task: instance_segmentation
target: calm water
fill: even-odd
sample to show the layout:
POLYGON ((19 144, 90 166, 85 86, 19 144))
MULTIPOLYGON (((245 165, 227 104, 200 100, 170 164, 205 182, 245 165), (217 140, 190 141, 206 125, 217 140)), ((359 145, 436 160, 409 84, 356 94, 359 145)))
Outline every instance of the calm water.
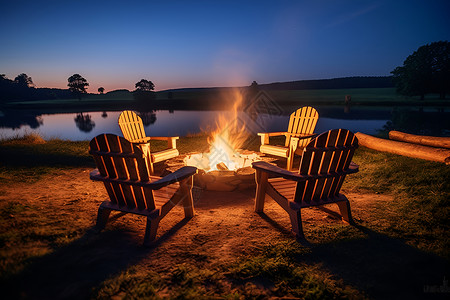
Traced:
MULTIPOLYGON (((396 129, 413 133, 446 136, 450 135, 450 108, 410 108, 406 109, 371 107, 359 107, 346 110, 342 107, 327 107, 317 107, 320 116, 316 129, 318 133, 335 128, 345 128, 355 132, 361 132, 369 134, 377 134, 382 130, 396 129)), ((13 112, 3 111, 0 115, 0 138, 4 139, 34 132, 39 134, 45 139, 57 138, 77 141, 88 140, 101 133, 111 133, 121 135, 117 121, 120 111, 71 113, 45 114, 36 114, 20 111, 13 112)), ((198 133, 214 125, 219 114, 224 114, 229 120, 236 119, 232 114, 221 111, 163 111, 140 112, 144 122, 147 135, 152 136, 182 136, 189 134, 198 133)), ((289 120, 288 111, 285 115, 275 115, 261 114, 254 120, 242 112, 237 116, 237 121, 246 125, 248 130, 255 132, 285 131, 289 120)))

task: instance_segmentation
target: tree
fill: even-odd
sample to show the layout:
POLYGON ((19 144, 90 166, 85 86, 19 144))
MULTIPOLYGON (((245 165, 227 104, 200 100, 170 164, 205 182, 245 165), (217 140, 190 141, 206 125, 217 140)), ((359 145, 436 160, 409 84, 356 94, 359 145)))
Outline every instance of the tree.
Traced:
POLYGON ((145 79, 141 79, 140 81, 135 84, 136 90, 136 91, 140 91, 147 92, 154 90, 155 87, 151 80, 149 81, 145 79))
POLYGON ((24 73, 22 73, 18 75, 14 80, 15 83, 22 87, 30 87, 34 85, 31 77, 30 77, 24 73))
POLYGON ((86 88, 89 84, 85 78, 78 74, 74 74, 68 78, 68 83, 69 89, 72 93, 80 95, 84 93, 87 93, 86 88))
POLYGON ((422 100, 429 93, 440 93, 440 99, 445 99, 446 94, 450 91, 450 43, 447 41, 439 41, 419 47, 414 53, 407 57, 402 66, 395 69, 391 72, 393 75, 393 80, 397 88, 398 93, 409 96, 419 96, 422 100))
POLYGON ((105 89, 103 87, 99 87, 98 90, 99 93, 102 94, 103 94, 105 89))

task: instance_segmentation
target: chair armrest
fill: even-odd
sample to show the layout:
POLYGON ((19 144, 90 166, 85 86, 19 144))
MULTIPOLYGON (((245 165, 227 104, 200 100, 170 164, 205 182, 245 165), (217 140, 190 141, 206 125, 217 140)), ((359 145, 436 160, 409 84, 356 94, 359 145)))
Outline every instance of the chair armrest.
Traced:
POLYGON ((281 177, 290 180, 300 182, 298 181, 303 181, 314 178, 318 179, 321 178, 326 178, 332 176, 340 175, 349 174, 355 173, 359 171, 359 167, 356 163, 351 162, 348 170, 344 171, 334 172, 325 174, 311 175, 301 175, 297 173, 291 172, 273 165, 266 162, 260 161, 252 163, 252 167, 257 170, 271 174, 277 177, 281 177))
POLYGON ((142 138, 138 140, 129 141, 132 142, 134 144, 140 145, 144 144, 148 144, 150 141, 150 137, 146 137, 142 138))
POLYGON ((266 135, 270 137, 271 136, 277 136, 286 135, 286 132, 272 132, 270 133, 256 133, 260 136, 266 135))
POLYGON ((171 137, 155 137, 151 136, 153 137, 147 137, 151 140, 164 140, 179 139, 179 136, 171 137))
POLYGON ((178 182, 184 179, 194 175, 198 172, 196 167, 189 166, 185 166, 170 174, 165 176, 158 180, 147 184, 146 186, 151 187, 151 188, 156 190, 173 183, 178 182))
POLYGON ((314 138, 319 134, 314 133, 312 134, 305 134, 299 133, 301 134, 291 134, 291 137, 294 137, 300 139, 314 138))
POLYGON ((268 163, 263 161, 258 161, 260 162, 254 162, 253 161, 252 166, 254 169, 274 175, 277 177, 282 177, 289 180, 298 181, 303 181, 311 177, 307 176, 301 175, 300 174, 288 171, 277 166, 268 163))
POLYGON ((137 186, 146 187, 156 190, 173 183, 178 182, 193 175, 197 173, 197 168, 190 166, 185 166, 170 174, 158 180, 153 182, 147 181, 137 181, 117 179, 110 179, 112 178, 102 176, 98 170, 98 169, 91 171, 90 175, 90 179, 95 181, 112 182, 137 186))
POLYGON ((176 149, 176 140, 179 139, 179 136, 174 136, 176 137, 150 137, 151 140, 167 140, 168 144, 168 148, 171 149, 176 149))
POLYGON ((261 145, 265 145, 269 144, 269 137, 272 136, 280 136, 285 135, 286 137, 286 132, 272 132, 270 133, 258 133, 258 134, 261 138, 261 145))

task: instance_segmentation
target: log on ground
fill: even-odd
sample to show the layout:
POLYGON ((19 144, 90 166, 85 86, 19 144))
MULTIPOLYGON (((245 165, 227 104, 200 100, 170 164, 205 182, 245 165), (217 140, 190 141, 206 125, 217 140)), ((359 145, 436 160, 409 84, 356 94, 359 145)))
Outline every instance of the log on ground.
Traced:
POLYGON ((376 150, 380 151, 387 152, 410 157, 445 163, 450 165, 450 150, 442 148, 437 148, 414 144, 403 142, 388 140, 375 137, 358 132, 356 136, 359 142, 359 145, 376 150))
POLYGON ((450 148, 450 137, 441 137, 427 136, 417 135, 405 133, 398 131, 389 131, 389 139, 394 140, 406 142, 423 145, 441 148, 450 148))

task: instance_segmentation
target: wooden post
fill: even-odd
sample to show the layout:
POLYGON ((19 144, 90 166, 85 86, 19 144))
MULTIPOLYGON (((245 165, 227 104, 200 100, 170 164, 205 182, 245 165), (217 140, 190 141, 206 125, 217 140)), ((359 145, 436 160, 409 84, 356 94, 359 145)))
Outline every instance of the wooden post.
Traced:
POLYGON ((350 104, 351 100, 351 95, 345 95, 345 103, 346 105, 350 104))

